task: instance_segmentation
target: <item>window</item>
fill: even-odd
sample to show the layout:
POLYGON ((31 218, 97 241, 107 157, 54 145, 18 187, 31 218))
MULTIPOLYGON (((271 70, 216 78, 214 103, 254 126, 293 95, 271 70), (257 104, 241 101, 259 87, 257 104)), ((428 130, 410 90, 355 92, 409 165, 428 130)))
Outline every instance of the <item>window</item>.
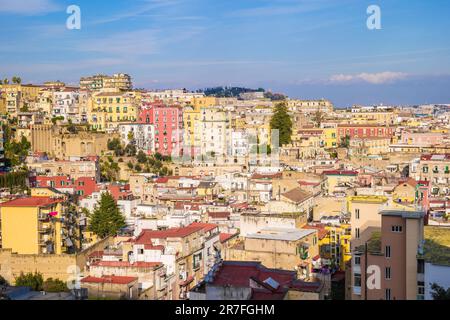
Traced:
POLYGON ((417 273, 422 274, 426 273, 425 272, 425 263, 423 259, 419 259, 418 261, 417 259, 417 273))
POLYGON ((358 221, 360 218, 360 209, 355 209, 355 217, 358 221))
POLYGON ((361 263, 361 257, 359 256, 355 256, 354 259, 354 264, 356 265, 360 265, 361 263))
POLYGON ((144 254, 144 249, 138 249, 138 254, 144 254))
POLYGON ((193 269, 197 269, 200 268, 200 263, 202 259, 202 254, 200 253, 201 254, 194 255, 193 264, 193 269))
POLYGON ((385 270, 385 279, 387 280, 391 280, 391 269, 390 267, 386 267, 385 270))
POLYGON ((361 275, 362 274, 356 273, 354 275, 354 286, 357 287, 361 287, 361 275))
POLYGON ((386 258, 390 258, 391 256, 391 248, 390 246, 386 246, 385 249, 385 256, 386 258))
POLYGON ((385 289, 385 300, 391 300, 391 289, 385 289))
POLYGON ((395 225, 393 226, 392 227, 392 232, 399 233, 403 232, 402 231, 402 226, 395 225))
POLYGON ((360 229, 359 228, 355 228, 355 235, 356 239, 359 239, 360 237, 360 229))
POLYGON ((418 282, 418 300, 424 300, 425 290, 425 283, 423 282, 418 282))

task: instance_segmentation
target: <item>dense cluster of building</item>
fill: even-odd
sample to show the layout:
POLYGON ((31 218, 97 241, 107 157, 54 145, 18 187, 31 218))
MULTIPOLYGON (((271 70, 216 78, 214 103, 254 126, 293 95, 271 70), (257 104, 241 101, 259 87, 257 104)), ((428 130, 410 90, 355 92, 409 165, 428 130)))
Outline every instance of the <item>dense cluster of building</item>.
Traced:
MULTIPOLYGON (((293 124, 290 142, 280 145, 277 131, 270 126, 278 102, 269 99, 261 92, 247 92, 235 98, 214 97, 186 90, 145 91, 133 89, 131 77, 124 73, 111 76, 98 75, 81 79, 79 86, 70 86, 58 81, 40 85, 0 84, 0 112, 13 140, 18 142, 25 138, 31 143, 29 155, 20 166, 28 171, 27 193, 14 193, 6 186, 1 190, 0 217, 0 275, 12 284, 21 273, 38 271, 46 278, 76 281, 93 297, 125 299, 257 300, 384 299, 429 299, 433 274, 450 263, 438 256, 448 254, 449 249, 431 252, 427 234, 438 232, 448 233, 450 208, 450 106, 418 106, 414 107, 356 106, 350 109, 335 109, 330 101, 283 100, 293 124), (104 192, 112 195, 128 225, 117 236, 101 239, 89 229, 90 217, 104 192), (166 173, 142 169, 135 155, 140 152, 148 156, 158 156, 169 169, 166 173), (117 178, 112 181, 104 177, 105 163, 117 162, 117 178), (131 154, 115 154, 110 143, 115 139, 126 149, 135 149, 131 154), (373 285, 368 285, 372 276, 380 278, 373 285)), ((0 166, 5 167, 3 140, 0 145, 0 166)), ((441 277, 441 285, 450 286, 449 280, 441 277)), ((11 173, 19 168, 3 168, 11 173)))

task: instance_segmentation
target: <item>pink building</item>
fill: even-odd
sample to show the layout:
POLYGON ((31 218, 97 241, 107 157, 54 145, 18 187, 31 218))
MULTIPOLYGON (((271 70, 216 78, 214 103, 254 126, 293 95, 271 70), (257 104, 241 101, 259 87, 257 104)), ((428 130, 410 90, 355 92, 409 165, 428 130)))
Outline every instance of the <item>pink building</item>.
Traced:
POLYGON ((139 115, 139 122, 142 123, 153 124, 155 128, 155 152, 159 153, 165 156, 171 156, 173 151, 177 152, 177 151, 181 152, 183 123, 183 119, 182 108, 179 106, 167 106, 161 103, 150 103, 143 106, 139 115))
POLYGON ((413 132, 404 131, 402 134, 401 139, 401 143, 405 144, 414 145, 436 145, 441 144, 446 137, 446 134, 445 134, 438 132, 413 132))

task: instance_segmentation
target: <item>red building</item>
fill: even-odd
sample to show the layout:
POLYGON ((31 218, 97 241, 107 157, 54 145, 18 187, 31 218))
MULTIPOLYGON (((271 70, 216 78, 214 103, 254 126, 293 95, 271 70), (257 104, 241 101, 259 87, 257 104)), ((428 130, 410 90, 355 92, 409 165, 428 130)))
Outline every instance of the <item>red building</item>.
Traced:
POLYGON ((93 192, 97 191, 97 184, 95 178, 89 177, 81 177, 77 179, 73 179, 68 176, 35 176, 35 186, 41 188, 46 188, 50 187, 62 192, 66 192, 84 197, 90 196, 93 192))
POLYGON ((337 139, 339 144, 342 139, 348 136, 352 139, 355 138, 372 138, 376 137, 381 138, 391 138, 394 133, 394 128, 390 127, 376 125, 362 124, 339 124, 337 128, 337 139))
POLYGON ((113 196, 116 201, 123 200, 132 200, 134 197, 129 184, 122 185, 120 184, 110 184, 106 187, 108 191, 108 192, 113 196))
POLYGON ((140 113, 139 118, 139 123, 153 124, 155 127, 155 151, 165 156, 171 156, 173 151, 177 151, 181 148, 182 142, 183 118, 182 108, 179 106, 167 106, 161 103, 151 103, 143 106, 140 113))

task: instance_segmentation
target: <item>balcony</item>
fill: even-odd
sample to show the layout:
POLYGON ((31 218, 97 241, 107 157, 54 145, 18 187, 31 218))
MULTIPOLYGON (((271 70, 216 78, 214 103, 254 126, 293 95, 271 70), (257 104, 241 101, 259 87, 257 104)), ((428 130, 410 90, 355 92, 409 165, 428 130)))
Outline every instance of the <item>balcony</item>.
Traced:
POLYGON ((42 234, 47 234, 53 232, 53 228, 51 227, 40 227, 39 229, 39 233, 42 234))
POLYGON ((47 246, 48 244, 53 242, 53 237, 49 235, 42 235, 41 237, 40 235, 39 241, 39 245, 42 246, 47 246))
POLYGON ((48 221, 49 219, 49 215, 47 214, 39 214, 38 219, 40 221, 48 221))

